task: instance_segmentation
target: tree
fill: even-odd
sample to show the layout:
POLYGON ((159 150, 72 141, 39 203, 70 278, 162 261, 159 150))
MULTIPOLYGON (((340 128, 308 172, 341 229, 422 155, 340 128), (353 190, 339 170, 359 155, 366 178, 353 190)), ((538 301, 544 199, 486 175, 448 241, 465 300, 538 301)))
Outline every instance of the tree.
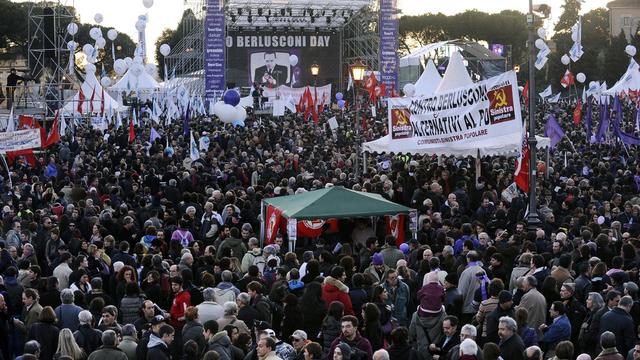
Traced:
POLYGON ((621 30, 620 34, 616 37, 612 39, 611 43, 607 49, 606 52, 604 64, 604 73, 603 71, 604 78, 610 86, 614 84, 623 73, 625 72, 628 65, 628 57, 625 53, 625 48, 627 44, 627 40, 623 31, 621 30))
POLYGON ((556 33, 570 32, 571 27, 575 24, 579 16, 579 13, 581 9, 581 6, 584 0, 565 0, 565 2, 562 6, 563 12, 556 24, 554 29, 556 33))
MULTIPOLYGON (((164 56, 159 51, 160 45, 167 44, 173 49, 178 45, 180 41, 187 36, 187 32, 194 28, 203 28, 202 20, 197 19, 191 9, 188 9, 183 12, 183 15, 176 29, 175 30, 169 29, 165 29, 155 43, 156 47, 155 56, 156 60, 159 65, 159 74, 160 78, 164 78, 164 56)), ((172 68, 167 70, 171 72, 172 68)))

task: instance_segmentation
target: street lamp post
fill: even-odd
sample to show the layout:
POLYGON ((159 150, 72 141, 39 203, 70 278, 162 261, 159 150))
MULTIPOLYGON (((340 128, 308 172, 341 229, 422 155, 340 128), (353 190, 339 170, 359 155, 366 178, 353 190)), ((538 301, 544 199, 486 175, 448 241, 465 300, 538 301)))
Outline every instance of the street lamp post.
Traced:
POLYGON ((352 79, 353 79, 355 92, 354 99, 355 104, 356 108, 356 120, 355 118, 356 126, 356 155, 354 167, 355 167, 355 174, 356 180, 360 180, 360 170, 359 161, 361 149, 361 127, 359 115, 360 115, 359 92, 359 87, 361 82, 364 78, 364 76, 366 69, 366 65, 359 59, 357 59, 356 62, 350 65, 350 70, 352 79))
POLYGON ((528 142, 530 158, 529 159, 529 210, 527 218, 528 228, 529 231, 535 231, 540 226, 541 221, 537 212, 537 198, 536 189, 537 167, 537 141, 535 137, 536 128, 535 125, 536 121, 535 116, 536 109, 535 74, 535 69, 534 65, 536 61, 535 46, 535 18, 532 0, 529 0, 529 13, 527 14, 528 36, 529 70, 529 84, 530 94, 534 95, 529 97, 529 129, 528 142))
POLYGON ((314 80, 314 106, 316 106, 316 111, 317 109, 317 104, 315 103, 317 100, 317 78, 319 74, 320 68, 316 61, 311 66, 310 70, 314 80))

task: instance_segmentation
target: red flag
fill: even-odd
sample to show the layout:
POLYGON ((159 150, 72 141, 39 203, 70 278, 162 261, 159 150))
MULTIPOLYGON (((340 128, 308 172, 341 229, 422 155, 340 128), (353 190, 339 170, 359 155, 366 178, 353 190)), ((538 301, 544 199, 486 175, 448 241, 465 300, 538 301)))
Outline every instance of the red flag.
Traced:
POLYGON ((18 129, 22 130, 24 129, 28 129, 39 128, 39 123, 36 122, 33 117, 24 115, 20 115, 19 118, 18 129))
POLYGON ((322 233, 325 224, 329 226, 327 230, 328 232, 333 233, 337 232, 338 228, 338 223, 337 219, 330 219, 326 220, 305 220, 297 222, 297 237, 308 237, 315 238, 319 237, 322 233))
POLYGON ((561 79, 560 81, 561 85, 565 88, 571 85, 574 85, 575 83, 575 78, 571 71, 567 70, 566 71, 564 75, 561 79))
POLYGON ((17 157, 23 156, 28 163, 33 167, 37 166, 36 165, 36 159, 33 153, 33 149, 25 149, 27 150, 9 151, 6 153, 7 157, 7 161, 8 165, 13 165, 13 163, 19 158, 17 157))
POLYGON ((90 100, 89 108, 89 112, 92 113, 94 112, 94 102, 95 92, 95 88, 94 86, 93 91, 90 100))
POLYGON ((579 99, 575 109, 574 108, 573 117, 573 121, 575 125, 578 125, 580 123, 582 114, 582 104, 580 99, 579 99))
POLYGON ((527 81, 524 86, 522 93, 524 100, 525 107, 526 106, 528 106, 529 100, 529 86, 528 81, 527 81))
POLYGON ((296 106, 297 113, 298 112, 304 112, 305 110, 306 93, 307 89, 306 88, 302 95, 299 99, 298 103, 296 106))
POLYGON ((390 216, 385 216, 386 227, 386 231, 387 235, 393 235, 396 239, 396 245, 398 246, 405 242, 405 233, 404 231, 405 215, 400 214, 396 215, 390 216))
POLYGON ((60 113, 56 112, 56 115, 48 136, 46 140, 43 144, 43 148, 45 148, 56 143, 60 140, 59 129, 59 114, 60 113))
POLYGON ((376 88, 378 84, 377 78, 375 76, 373 72, 371 72, 365 83, 364 87, 369 94, 370 99, 373 103, 374 101, 376 88))
POLYGON ((392 84, 390 92, 390 97, 395 98, 395 97, 399 97, 399 95, 396 91, 395 88, 395 84, 392 84))
POLYGON ((514 174, 514 179, 517 186, 525 192, 528 193, 529 191, 529 157, 530 159, 529 146, 528 141, 526 133, 523 133, 521 155, 516 161, 516 170, 514 174))
POLYGON ((304 100, 303 101, 303 106, 304 114, 303 119, 306 121, 312 110, 313 104, 313 100, 309 87, 307 87, 304 92, 303 95, 304 100))
POLYGON ((104 89, 105 88, 101 87, 102 92, 101 95, 101 116, 104 116, 105 103, 104 98, 104 89))
POLYGON ((135 139, 135 133, 133 121, 134 120, 130 120, 129 127, 129 142, 133 142, 135 139))
POLYGON ((78 113, 82 114, 83 112, 83 103, 85 99, 85 97, 82 88, 80 88, 79 95, 77 110, 78 113))
POLYGON ((268 244, 273 244, 277 233, 278 233, 279 225, 282 219, 282 212, 278 209, 272 205, 268 205, 266 212, 265 235, 265 244, 270 245, 268 244))

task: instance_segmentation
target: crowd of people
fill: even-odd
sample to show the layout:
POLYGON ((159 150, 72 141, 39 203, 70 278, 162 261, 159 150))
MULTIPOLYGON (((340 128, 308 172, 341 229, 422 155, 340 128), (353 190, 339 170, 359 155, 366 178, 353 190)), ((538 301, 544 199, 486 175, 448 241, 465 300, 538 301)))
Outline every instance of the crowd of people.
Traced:
MULTIPOLYGON (((100 131, 75 123, 57 145, 33 157, 16 157, 1 182, 0 301, 0 359, 61 359, 386 360, 640 359, 638 282, 640 217, 638 152, 614 142, 591 144, 584 131, 574 127, 551 155, 538 174, 538 210, 543 223, 535 231, 527 228, 525 194, 506 198, 502 193, 513 181, 514 159, 500 156, 483 158, 478 175, 472 158, 369 154, 365 173, 357 179, 354 168, 357 146, 353 110, 324 110, 317 125, 294 113, 278 119, 249 114, 245 127, 233 127, 204 116, 191 119, 189 126, 200 139, 200 159, 193 161, 182 122, 163 127, 145 118, 130 142, 128 126, 100 131), (326 229, 319 239, 299 239, 296 249, 289 249, 286 233, 278 233, 272 245, 260 242, 260 203, 265 198, 295 194, 336 185, 373 193, 418 210, 419 226, 416 236, 407 235, 401 244, 387 230, 383 218, 340 220, 337 230, 326 229), (332 132, 326 120, 336 115, 341 126, 332 132), (151 125, 162 134, 159 140, 148 142, 151 125)), ((364 139, 374 140, 386 132, 386 116, 382 110, 362 121, 364 139)), ((538 120, 553 110, 562 125, 570 124, 573 105, 561 103, 553 108, 543 107, 538 120)))

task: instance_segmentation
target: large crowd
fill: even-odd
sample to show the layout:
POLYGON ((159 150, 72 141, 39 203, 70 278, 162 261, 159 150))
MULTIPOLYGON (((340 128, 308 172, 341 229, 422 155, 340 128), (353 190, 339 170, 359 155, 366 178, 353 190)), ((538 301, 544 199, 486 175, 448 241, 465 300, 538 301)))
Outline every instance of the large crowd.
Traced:
MULTIPOLYGON (((234 127, 202 115, 189 120, 201 148, 199 160, 190 160, 189 136, 183 133, 182 121, 163 127, 146 118, 135 128, 136 139, 130 143, 128 126, 95 131, 78 121, 55 146, 29 157, 16 157, 1 178, 0 307, 0 359, 151 360, 171 359, 262 360, 401 360, 640 359, 640 305, 638 284, 640 217, 640 174, 635 147, 625 147, 613 140, 593 145, 582 128, 572 125, 573 104, 564 103, 540 106, 540 130, 549 111, 556 112, 567 136, 539 166, 537 188, 541 226, 530 232, 525 221, 526 194, 506 198, 502 192, 513 183, 514 157, 483 157, 478 175, 472 158, 369 154, 366 173, 356 178, 357 129, 353 110, 324 110, 317 125, 292 114, 279 118, 249 114, 245 127, 234 127), (402 245, 386 230, 384 218, 340 220, 337 232, 328 229, 317 239, 299 239, 295 249, 288 249, 287 234, 278 233, 272 245, 259 241, 261 199, 295 194, 338 185, 373 193, 418 210, 419 222, 416 237, 408 233, 402 245), (336 115, 341 127, 331 131, 326 120, 336 115), (150 144, 151 125, 162 137, 150 144)), ((364 140, 374 140, 386 132, 386 114, 381 110, 361 122, 364 140)))

